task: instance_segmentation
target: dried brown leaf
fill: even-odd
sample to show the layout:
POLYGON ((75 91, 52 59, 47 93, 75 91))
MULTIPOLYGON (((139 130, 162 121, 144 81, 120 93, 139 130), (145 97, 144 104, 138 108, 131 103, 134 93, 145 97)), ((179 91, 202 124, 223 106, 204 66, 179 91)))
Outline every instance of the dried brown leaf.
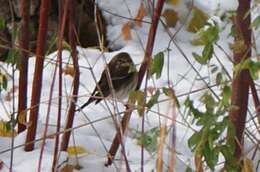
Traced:
POLYGON ((75 72, 74 67, 70 65, 66 65, 63 69, 63 73, 66 75, 69 75, 73 77, 75 72))
POLYGON ((135 24, 140 27, 142 26, 142 19, 144 18, 145 14, 145 9, 143 3, 141 3, 139 7, 137 15, 135 17, 135 24))
POLYGON ((73 172, 74 166, 69 164, 66 164, 61 170, 61 172, 73 172))
POLYGON ((131 22, 128 22, 124 24, 121 30, 121 33, 124 40, 130 40, 131 38, 130 23, 131 22))

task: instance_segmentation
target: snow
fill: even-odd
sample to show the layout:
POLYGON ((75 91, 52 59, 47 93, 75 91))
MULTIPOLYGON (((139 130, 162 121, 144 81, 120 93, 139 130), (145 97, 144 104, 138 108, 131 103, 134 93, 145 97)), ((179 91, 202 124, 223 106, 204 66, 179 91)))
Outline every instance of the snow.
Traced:
MULTIPOLYGON (((78 128, 73 131, 76 145, 82 146, 87 150, 87 154, 79 157, 79 164, 84 172, 94 171, 103 172, 126 171, 123 161, 123 157, 119 150, 115 159, 115 165, 108 167, 103 167, 106 160, 107 151, 111 145, 116 129, 108 111, 108 107, 114 113, 123 112, 125 108, 122 103, 118 103, 118 109, 114 109, 108 100, 108 106, 103 102, 97 105, 91 104, 81 112, 76 114, 74 123, 74 127, 86 124, 85 126, 78 128), (89 121, 98 121, 91 125, 89 121)), ((99 50, 89 48, 85 49, 78 47, 80 70, 80 84, 78 106, 87 101, 95 85, 95 80, 98 80, 104 67, 104 61, 108 62, 113 56, 120 52, 128 52, 139 69, 143 56, 149 29, 149 24, 143 24, 142 27, 133 27, 131 30, 132 40, 124 41, 120 35, 122 26, 128 21, 119 17, 115 17, 110 13, 105 12, 104 15, 108 24, 107 31, 107 39, 114 42, 110 46, 119 50, 109 53, 105 52, 103 55, 99 50), (95 77, 90 72, 90 66, 93 70, 95 77)), ((184 59, 181 53, 174 44, 170 44, 169 58, 167 58, 167 47, 170 40, 170 37, 161 24, 159 24, 154 47, 153 54, 163 51, 165 52, 165 63, 162 76, 159 80, 149 80, 148 86, 161 88, 167 85, 167 64, 169 59, 170 69, 170 78, 175 90, 177 96, 186 93, 190 90, 205 88, 205 83, 198 79, 197 74, 191 69, 191 65, 184 59)), ((189 166, 194 169, 192 153, 187 144, 187 140, 192 134, 191 128, 183 124, 183 118, 182 114, 177 113, 176 126, 176 171, 184 171, 189 166)), ((141 131, 141 118, 136 111, 134 111, 129 124, 129 131, 124 139, 125 151, 132 171, 140 171, 141 153, 141 147, 137 143, 136 138, 132 137, 130 131, 133 130, 141 131)), ((47 112, 50 85, 54 78, 53 74, 55 66, 53 62, 56 58, 57 53, 55 52, 46 57, 45 62, 41 103, 40 110, 39 127, 37 131, 37 137, 41 139, 47 112)), ((14 172, 19 172, 26 169, 26 171, 31 172, 37 171, 40 151, 43 142, 36 142, 36 149, 32 152, 24 152, 22 147, 15 149, 13 168, 14 172)), ((101 9, 105 9, 119 15, 132 18, 137 12, 140 2, 139 0, 110 0, 109 3, 105 0, 99 0, 98 3, 101 9)), ((201 54, 202 48, 193 46, 189 42, 195 35, 181 29, 174 39, 184 52, 188 59, 199 72, 203 78, 208 76, 208 69, 195 62, 191 55, 193 51, 201 54)), ((228 2, 220 0, 214 0, 200 1, 196 0, 195 4, 201 8, 213 14, 214 10, 220 9, 223 11, 235 9, 238 1, 234 0, 228 2)), ((63 75, 62 120, 62 126, 64 126, 68 105, 72 87, 72 77, 67 75, 63 75)), ((51 167, 53 155, 54 143, 55 139, 48 138, 46 141, 41 168, 41 172, 47 172, 51 171, 51 167)), ((163 124, 169 126, 172 122, 163 118, 159 119, 158 114, 148 112, 145 117, 145 131, 163 124)), ((55 129, 58 99, 57 82, 53 94, 54 96, 51 103, 50 119, 49 123, 55 126, 48 126, 48 134, 55 133, 55 129)), ((145 162, 144 167, 144 171, 151 171, 155 169, 156 157, 145 150, 144 155, 145 162)), ((229 55, 231 53, 227 43, 232 41, 228 36, 229 26, 222 32, 219 43, 229 55)), ((231 62, 226 59, 224 52, 215 46, 215 53, 221 60, 226 68, 231 72, 232 66, 231 62)), ((8 119, 9 115, 4 109, 3 105, 5 105, 10 115, 12 102, 4 101, 4 103, 0 103, 0 115, 2 119, 8 119)), ((31 97, 31 90, 35 59, 30 57, 29 64, 29 97, 31 97)), ((159 112, 169 117, 173 117, 169 113, 169 101, 159 103, 159 112)), ((5 164, 2 171, 8 171, 10 156, 10 151, 0 155, 0 159, 5 164)), ((0 152, 10 148, 11 143, 10 139, 0 137, 0 152)), ((24 144, 25 132, 15 137, 15 145, 20 145, 24 144)), ((71 64, 70 54, 65 49, 62 54, 63 62, 71 64)), ((59 163, 64 162, 68 155, 63 151, 59 157, 59 163)), ((189 96, 196 100, 204 91, 189 96)), ((167 148, 164 148, 163 158, 167 161, 168 155, 167 148)), ((178 23, 176 28, 170 28, 169 31, 174 34, 177 29, 182 24, 178 23)), ((69 159, 69 163, 75 164, 76 158, 74 157, 69 159)), ((158 112, 158 106, 154 106, 150 111, 158 112)), ((220 66, 213 57, 211 63, 220 66)), ((210 84, 214 84, 211 78, 206 78, 210 84)), ((178 6, 180 11, 183 10, 184 4, 178 6)), ((18 81, 18 71, 15 74, 15 81, 18 81)), ((1 96, 6 97, 8 93, 4 91, 1 96)), ((159 99, 162 100, 168 98, 162 95, 159 99)), ((75 145, 71 136, 70 145, 75 145)), ((150 17, 145 17, 144 20, 150 21, 150 17)), ((11 66, 6 69, 11 72, 11 66)), ((184 101, 185 96, 179 100, 184 101)), ((170 140, 167 136, 166 143, 170 140)), ((11 83, 7 88, 11 89, 11 83)), ((18 96, 16 91, 14 97, 18 96)), ((15 103, 17 107, 17 97, 15 103)))

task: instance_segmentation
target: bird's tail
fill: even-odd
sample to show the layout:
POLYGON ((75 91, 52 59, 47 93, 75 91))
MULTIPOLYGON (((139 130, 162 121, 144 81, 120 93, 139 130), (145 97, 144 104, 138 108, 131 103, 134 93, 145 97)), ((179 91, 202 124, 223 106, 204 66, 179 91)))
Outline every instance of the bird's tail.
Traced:
POLYGON ((94 101, 96 100, 93 98, 89 98, 89 100, 77 109, 76 108, 76 112, 79 111, 80 111, 86 107, 88 105, 94 101))

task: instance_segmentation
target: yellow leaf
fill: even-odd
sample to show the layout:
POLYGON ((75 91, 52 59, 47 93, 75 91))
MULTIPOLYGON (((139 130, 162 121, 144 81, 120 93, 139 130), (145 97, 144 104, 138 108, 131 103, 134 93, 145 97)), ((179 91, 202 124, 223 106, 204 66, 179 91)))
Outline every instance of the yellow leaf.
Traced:
POLYGON ((31 122, 27 122, 26 120, 27 116, 27 110, 25 110, 23 111, 19 113, 18 113, 17 117, 18 123, 25 125, 27 128, 31 125, 31 122))
POLYGON ((5 121, 0 120, 0 137, 12 137, 17 135, 17 132, 14 130, 13 132, 11 129, 10 123, 5 121))
POLYGON ((192 17, 187 27, 187 31, 195 33, 196 32, 201 28, 202 28, 208 19, 208 17, 204 12, 199 9, 195 7, 193 7, 192 12, 192 17))
POLYGON ((167 0, 167 4, 168 3, 172 5, 178 5, 179 1, 180 0, 167 0))
POLYGON ((63 72, 65 75, 69 75, 73 77, 74 75, 74 71, 75 73, 74 68, 72 65, 67 65, 63 68, 63 72))
POLYGON ((74 165, 70 164, 67 164, 61 168, 60 172, 73 172, 75 168, 77 171, 78 169, 78 171, 82 169, 83 167, 78 164, 74 165))
POLYGON ((178 20, 178 16, 177 12, 176 12, 172 9, 167 9, 163 12, 162 16, 164 16, 166 23, 167 26, 170 27, 175 27, 178 20))
POLYGON ((61 170, 61 172, 73 172, 74 166, 69 164, 66 164, 61 170))
POLYGON ((138 11, 138 12, 135 18, 135 24, 140 27, 141 27, 142 23, 141 21, 145 15, 145 11, 143 3, 141 3, 139 8, 138 11))
POLYGON ((243 161, 243 165, 242 172, 253 172, 253 168, 252 161, 249 159, 244 159, 243 161))
POLYGON ((135 104, 133 105, 137 104, 137 110, 140 116, 144 113, 142 113, 145 109, 144 93, 145 92, 138 90, 136 91, 130 92, 128 101, 130 105, 131 104, 135 104))
POLYGON ((121 33, 124 40, 130 40, 131 38, 130 26, 130 22, 128 22, 124 24, 121 30, 121 33))
POLYGON ((81 146, 69 146, 67 149, 68 156, 71 157, 77 155, 78 156, 82 156, 89 153, 86 149, 81 146))

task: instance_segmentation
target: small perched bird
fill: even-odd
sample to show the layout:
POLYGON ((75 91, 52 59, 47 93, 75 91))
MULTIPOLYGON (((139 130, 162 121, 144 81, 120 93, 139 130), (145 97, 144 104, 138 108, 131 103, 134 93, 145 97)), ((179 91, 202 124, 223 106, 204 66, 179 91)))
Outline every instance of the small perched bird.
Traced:
POLYGON ((130 90, 135 90, 138 80, 138 73, 134 64, 129 54, 125 52, 123 52, 114 56, 102 73, 101 78, 97 84, 98 84, 95 88, 87 102, 80 107, 80 108, 75 111, 77 111, 81 110, 88 105, 93 102, 98 103, 102 100, 107 97, 113 97, 113 96, 118 99, 123 99, 127 97, 130 90), (110 85, 110 78, 113 87, 111 88, 110 85), (112 92, 112 88, 114 89, 114 92, 112 92), (108 74, 109 71, 110 77, 108 74), (111 94, 114 93, 114 95, 111 94))

